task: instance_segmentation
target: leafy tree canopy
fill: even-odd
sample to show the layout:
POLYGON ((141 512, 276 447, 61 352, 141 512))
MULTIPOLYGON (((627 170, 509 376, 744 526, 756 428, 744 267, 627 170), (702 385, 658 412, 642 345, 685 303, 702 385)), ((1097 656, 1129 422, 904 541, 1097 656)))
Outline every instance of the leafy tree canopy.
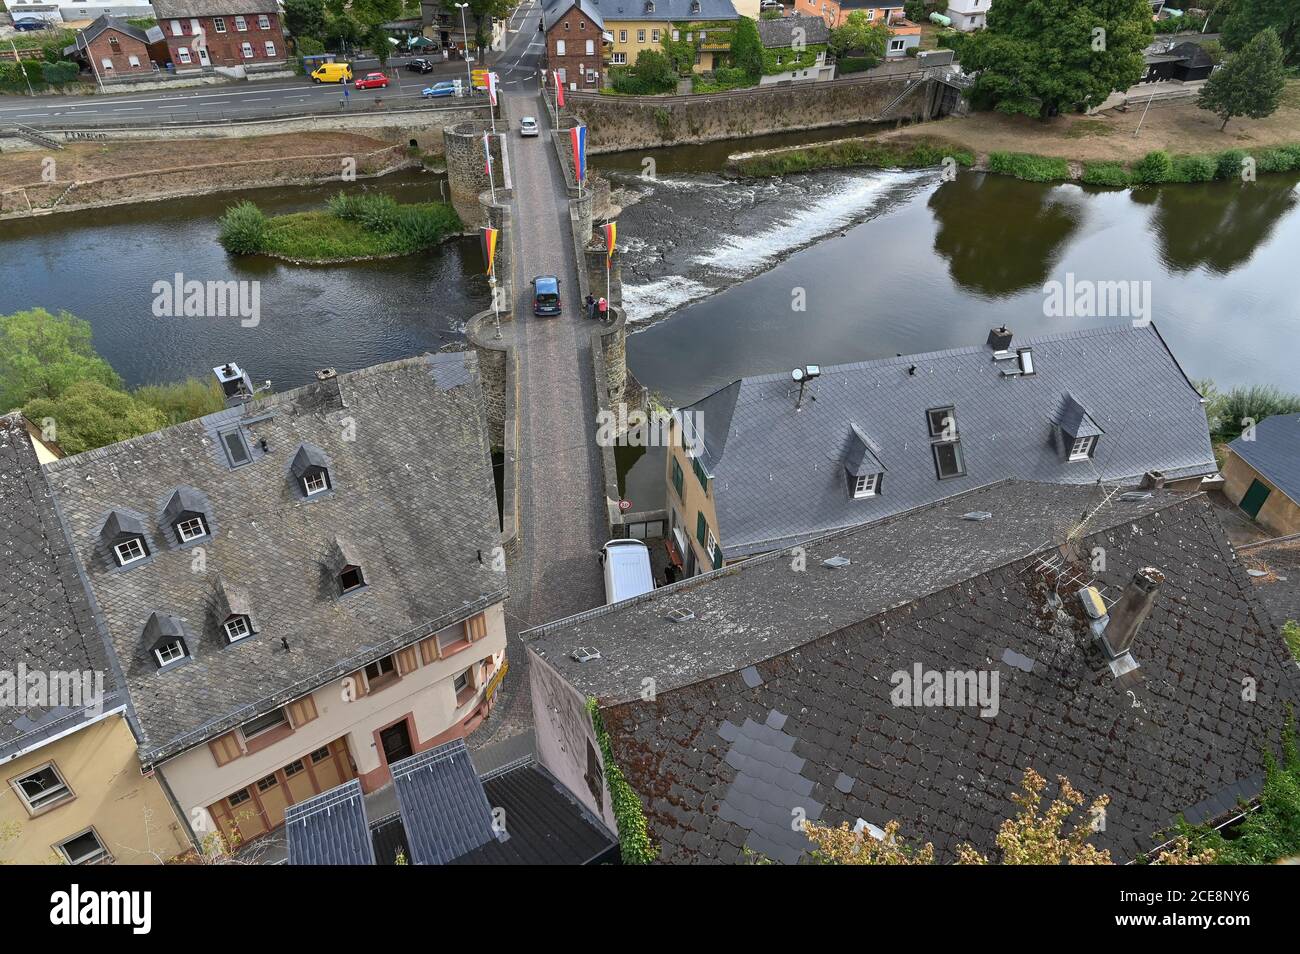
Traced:
POLYGON ((746 17, 741 17, 737 22, 732 32, 730 53, 734 67, 741 70, 755 83, 762 74, 763 66, 763 46, 755 22, 746 17))
POLYGON ((66 312, 52 314, 42 308, 0 316, 0 414, 20 407, 35 398, 56 398, 76 382, 90 380, 111 388, 120 388, 121 380, 108 363, 94 351, 90 324, 66 312))
POLYGON ((163 428, 169 423, 163 412, 138 401, 129 394, 93 380, 83 380, 73 384, 55 398, 41 397, 28 402, 22 410, 28 419, 41 424, 51 420, 55 440, 66 453, 74 454, 163 428))
POLYGON ((1207 79, 1199 94, 1198 105, 1223 119, 1222 130, 1236 115, 1259 119, 1269 116, 1277 109, 1286 81, 1282 46, 1275 31, 1270 27, 1257 34, 1246 46, 1230 57, 1224 65, 1207 79))
POLYGON ((326 14, 324 0, 284 0, 283 8, 286 27, 296 40, 307 38, 320 40, 324 38, 326 27, 326 14))
POLYGON ((851 53, 879 60, 884 57, 890 32, 885 24, 868 21, 863 10, 855 10, 848 15, 844 24, 831 30, 829 46, 836 55, 851 53))
POLYGON ((1300 65, 1300 4, 1293 0, 1235 0, 1221 30, 1223 45, 1231 51, 1244 49, 1259 33, 1270 27, 1274 29, 1281 45, 1286 63, 1291 66, 1300 65))

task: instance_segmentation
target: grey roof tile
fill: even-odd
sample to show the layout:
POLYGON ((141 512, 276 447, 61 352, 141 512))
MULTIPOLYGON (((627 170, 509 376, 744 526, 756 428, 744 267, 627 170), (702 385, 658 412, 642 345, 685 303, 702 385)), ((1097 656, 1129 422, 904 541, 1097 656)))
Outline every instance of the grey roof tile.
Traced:
POLYGON ((792 47, 794 41, 796 28, 803 30, 801 39, 804 44, 823 44, 829 41, 829 29, 825 21, 819 16, 792 15, 775 19, 759 20, 756 25, 764 48, 775 49, 792 47))
POLYGON ((396 763, 391 768, 413 865, 444 865, 494 840, 492 809, 462 739, 457 739, 396 763))
POLYGON ((285 811, 285 828, 289 865, 375 865, 376 857, 359 780, 353 779, 324 793, 287 807, 285 811))

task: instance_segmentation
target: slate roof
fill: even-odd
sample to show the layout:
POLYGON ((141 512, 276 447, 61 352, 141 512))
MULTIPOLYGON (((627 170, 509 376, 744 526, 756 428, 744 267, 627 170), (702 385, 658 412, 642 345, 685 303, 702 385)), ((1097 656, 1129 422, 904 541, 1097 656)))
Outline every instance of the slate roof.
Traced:
POLYGON ((829 29, 826 23, 820 16, 790 16, 776 19, 760 19, 756 24, 763 46, 770 49, 791 47, 794 41, 794 31, 796 27, 804 29, 803 42, 807 44, 822 44, 829 41, 829 29))
MULTIPOLYGON (((1092 841, 1123 862, 1154 846, 1181 811, 1209 819, 1259 792, 1262 746, 1276 750, 1287 704, 1300 700, 1300 673, 1252 595, 1250 583, 1204 495, 1155 494, 1147 501, 1111 504, 1094 514, 1067 566, 1116 598, 1137 567, 1158 566, 1167 578, 1133 648, 1140 668, 1116 680, 1080 618, 1076 581, 1039 569, 1040 558, 1059 549, 1038 545, 1062 539, 1049 521, 1040 536, 1024 529, 1020 551, 998 550, 997 524, 1010 520, 1020 487, 1004 484, 983 493, 994 519, 970 523, 956 539, 941 519, 943 504, 885 522, 898 530, 883 550, 904 561, 896 575, 873 564, 822 571, 818 560, 851 542, 847 534, 810 546, 806 575, 767 557, 724 570, 688 589, 645 599, 644 607, 688 606, 704 617, 695 624, 656 623, 637 613, 647 632, 627 626, 634 606, 608 616, 602 656, 637 659, 641 676, 659 677, 689 656, 712 656, 714 640, 728 648, 737 629, 777 630, 787 637, 723 662, 715 676, 659 682, 655 700, 602 698, 602 714, 616 760, 642 801, 663 862, 737 862, 748 848, 777 860, 796 861, 805 847, 789 829, 793 810, 823 824, 900 822, 903 838, 933 842, 941 860, 951 860, 961 842, 992 853, 997 827, 1016 810, 1010 799, 1030 766, 1050 780, 1064 774, 1086 795, 1109 794, 1105 828, 1092 841), (986 718, 973 706, 896 707, 890 699, 897 673, 912 674, 917 665, 928 671, 972 671, 998 675, 997 711, 986 718), (794 633, 789 613, 772 627, 776 566, 790 582, 805 576, 800 601, 814 620, 794 633), (938 564, 928 579, 918 577, 906 553, 919 552, 938 564), (1095 547, 1105 548, 1105 570, 1087 569, 1095 547), (1245 702, 1241 686, 1252 679, 1258 697, 1245 702), (670 646, 660 638, 668 625, 681 627, 670 646), (839 582, 829 591, 817 582, 818 572, 839 582), (747 605, 735 590, 749 576, 747 605)), ((568 665, 561 670, 584 693, 594 688, 568 665)), ((1085 490, 1057 486, 1048 490, 1065 500, 1085 490)), ((882 528, 855 531, 866 542, 882 528)))
POLYGON ((1230 442, 1228 447, 1257 472, 1265 477, 1295 503, 1300 504, 1300 413, 1269 416, 1255 426, 1254 440, 1248 441, 1242 436, 1230 442))
POLYGON ((475 356, 461 353, 422 356, 357 371, 47 465, 47 475, 66 516, 72 541, 99 602, 143 728, 142 759, 147 765, 184 750, 504 599, 507 579, 485 558, 499 542, 499 523, 475 356), (142 516, 151 555, 139 564, 117 568, 100 536, 101 525, 114 509, 142 516), (181 487, 195 488, 211 503, 210 536, 182 545, 160 520, 168 500, 181 487), (159 671, 142 638, 146 622, 154 612, 180 619, 191 658, 159 671), (291 459, 304 442, 321 448, 332 462, 331 489, 305 499, 291 473, 291 459), (255 635, 228 645, 216 617, 221 587, 252 608, 255 635), (326 565, 343 552, 362 567, 366 587, 339 597, 326 565), (231 468, 221 438, 234 430, 243 435, 251 462, 231 468))
POLYGON ((739 19, 740 15, 729 0, 700 0, 700 10, 692 13, 692 0, 654 0, 653 12, 646 11, 646 0, 593 0, 608 21, 658 21, 691 22, 739 19))
POLYGON ((789 372, 742 379, 682 410, 703 418, 703 462, 713 479, 719 542, 729 560, 793 544, 837 528, 868 522, 1004 478, 1079 484, 1135 480, 1149 470, 1161 470, 1171 479, 1216 471, 1202 400, 1153 326, 1136 327, 1126 323, 1015 341, 1010 361, 993 361, 991 349, 981 346, 826 367, 808 385, 800 411, 789 372), (879 495, 856 499, 849 495, 844 462, 854 424, 873 442, 886 475, 879 495), (953 406, 966 475, 940 480, 936 476, 926 411, 953 406), (1085 419, 1100 435, 1091 460, 1067 462, 1068 449, 1054 445, 1053 428, 1066 409, 1067 396, 1086 411, 1085 419), (1014 348, 1032 348, 1035 375, 1004 376, 1001 371, 1017 367, 1014 348))
MULTIPOLYGON (((603 17, 596 0, 551 0, 544 5, 543 16, 544 31, 548 31, 575 7, 595 22, 598 29, 603 29, 604 23, 603 17)), ((580 35, 580 31, 575 31, 580 35)))
POLYGON ((125 20, 105 14, 96 18, 86 27, 78 32, 78 43, 65 48, 65 52, 72 50, 83 49, 104 31, 111 28, 146 45, 151 42, 146 32, 132 25, 125 20))
POLYGON ((275 0, 151 0, 155 15, 160 20, 179 18, 246 15, 251 14, 279 14, 279 3, 275 0))
POLYGON ((402 820, 410 850, 410 863, 417 865, 443 865, 495 839, 492 811, 463 740, 457 739, 395 763, 391 768, 402 820))
MULTIPOLYGON (((20 414, 0 415, 0 671, 16 674, 21 665, 34 672, 103 672, 106 710, 124 704, 101 631, 96 626, 93 607, 60 524, 55 504, 20 414)), ((5 758, 76 726, 88 717, 82 709, 38 706, 0 707, 0 758, 5 758)))
POLYGON ((1282 627, 1289 621, 1300 621, 1300 534, 1238 547, 1238 554, 1248 569, 1255 571, 1250 577, 1276 626, 1282 627))
POLYGON ((288 852, 288 863, 295 865, 374 865, 376 861, 360 781, 354 779, 348 782, 285 809, 285 830, 288 852))

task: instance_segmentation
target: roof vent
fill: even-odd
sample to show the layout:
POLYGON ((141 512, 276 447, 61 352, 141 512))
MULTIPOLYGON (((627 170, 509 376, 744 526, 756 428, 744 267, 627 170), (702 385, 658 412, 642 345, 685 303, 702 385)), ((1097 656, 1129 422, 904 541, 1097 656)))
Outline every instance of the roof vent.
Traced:
POLYGON ((684 609, 674 609, 667 614, 668 619, 676 623, 680 623, 695 619, 695 615, 692 611, 684 609))
POLYGON ((1023 348, 1018 350, 1019 367, 1022 374, 1027 376, 1035 373, 1031 348, 1023 348))
POLYGON ((822 565, 828 568, 835 569, 846 567, 851 565, 851 560, 842 556, 837 555, 822 561, 822 565))
POLYGON ((1166 480, 1164 473, 1158 470, 1153 470, 1145 473, 1140 486, 1144 490, 1160 490, 1164 488, 1166 480))
POLYGON ((993 515, 991 512, 983 511, 971 511, 962 515, 962 519, 968 521, 980 522, 992 519, 993 515))
POLYGON ((1120 495, 1119 500, 1126 502, 1135 502, 1148 500, 1152 498, 1152 494, 1148 491, 1130 491, 1120 495))
POLYGON ((579 663, 585 663, 602 658, 599 650, 592 648, 579 646, 572 655, 572 658, 579 663))
POLYGON ((315 376, 318 381, 328 381, 334 379, 337 375, 336 369, 332 368, 324 368, 316 371, 315 376))
POLYGON ((998 328, 990 330, 986 345, 991 348, 996 352, 1001 352, 1009 350, 1013 337, 1012 332, 1008 330, 1006 326, 1003 325, 998 328))

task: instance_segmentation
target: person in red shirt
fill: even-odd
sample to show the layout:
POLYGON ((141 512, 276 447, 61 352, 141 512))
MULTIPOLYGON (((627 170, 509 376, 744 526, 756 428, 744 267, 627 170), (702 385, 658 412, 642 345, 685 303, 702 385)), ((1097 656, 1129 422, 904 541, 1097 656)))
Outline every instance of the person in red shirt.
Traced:
POLYGON ((608 305, 605 298, 601 297, 598 302, 598 311, 599 317, 603 324, 608 318, 608 305))

